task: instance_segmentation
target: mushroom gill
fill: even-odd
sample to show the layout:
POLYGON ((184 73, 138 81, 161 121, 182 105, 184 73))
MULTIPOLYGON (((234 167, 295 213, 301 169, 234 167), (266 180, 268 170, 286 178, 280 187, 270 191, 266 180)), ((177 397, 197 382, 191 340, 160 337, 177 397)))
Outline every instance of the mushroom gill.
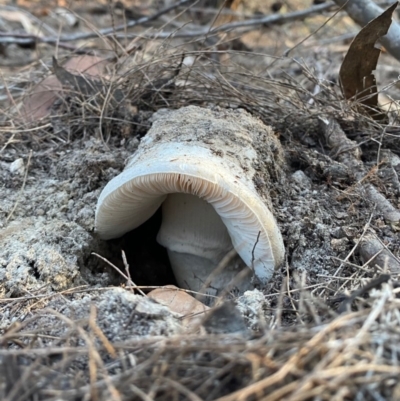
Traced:
POLYGON ((253 179, 255 172, 253 167, 260 157, 253 145, 254 135, 263 135, 267 138, 273 134, 261 122, 243 111, 213 110, 190 106, 176 111, 161 111, 155 114, 153 125, 122 173, 109 182, 99 197, 96 213, 96 230, 102 239, 116 238, 139 226, 152 216, 161 205, 163 217, 161 227, 157 237, 158 242, 167 248, 173 271, 180 286, 198 291, 207 283, 206 292, 217 293, 231 284, 241 292, 252 287, 254 283, 248 277, 236 283, 235 278, 241 269, 249 269, 255 279, 262 284, 267 283, 276 267, 283 261, 284 248, 279 229, 264 199, 254 186, 253 179), (223 257, 234 247, 245 265, 230 264, 217 274, 212 274, 223 257))

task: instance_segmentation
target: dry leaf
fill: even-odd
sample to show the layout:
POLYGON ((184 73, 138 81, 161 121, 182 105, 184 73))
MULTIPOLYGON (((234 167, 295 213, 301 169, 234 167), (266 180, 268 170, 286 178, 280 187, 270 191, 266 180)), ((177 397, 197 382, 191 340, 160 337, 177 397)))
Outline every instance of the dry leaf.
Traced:
POLYGON ((365 106, 369 114, 375 119, 381 119, 386 116, 379 110, 376 81, 373 72, 376 68, 380 52, 380 50, 374 47, 378 39, 387 34, 392 21, 392 15, 398 3, 396 2, 378 17, 371 21, 364 27, 361 30, 352 42, 341 66, 339 74, 343 93, 346 99, 359 100, 359 103, 365 106))
POLYGON ((70 72, 65 68, 61 67, 58 63, 55 57, 53 57, 53 70, 55 75, 58 80, 64 87, 68 87, 74 91, 82 94, 86 96, 93 95, 99 91, 103 86, 100 81, 90 79, 80 74, 74 74, 70 72))
POLYGON ((156 289, 147 294, 147 296, 168 307, 172 311, 184 317, 183 322, 184 327, 189 330, 193 327, 197 327, 203 318, 205 313, 210 308, 205 305, 191 296, 186 292, 172 285, 162 288, 156 289))
MULTIPOLYGON (((50 75, 32 89, 29 95, 26 96, 23 102, 21 110, 21 114, 24 119, 30 122, 37 121, 49 115, 52 106, 62 90, 62 85, 55 75, 50 75)), ((63 69, 70 73, 81 74, 83 73, 91 77, 101 77, 103 73, 105 62, 104 60, 95 56, 83 55, 82 56, 74 57, 66 62, 63 69)))

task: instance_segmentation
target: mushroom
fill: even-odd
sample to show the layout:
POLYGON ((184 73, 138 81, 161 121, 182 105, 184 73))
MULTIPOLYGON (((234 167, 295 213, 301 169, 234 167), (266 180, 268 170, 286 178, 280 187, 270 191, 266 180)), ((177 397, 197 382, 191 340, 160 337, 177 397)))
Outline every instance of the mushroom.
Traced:
POLYGON ((268 206, 269 202, 265 184, 261 190, 253 182, 268 181, 269 176, 259 178, 266 158, 274 163, 274 153, 279 154, 280 145, 269 127, 243 110, 212 109, 189 106, 175 111, 161 110, 154 114, 152 127, 142 140, 138 149, 128 162, 124 171, 109 182, 100 195, 96 211, 96 230, 102 239, 117 238, 139 226, 152 216, 162 204, 162 223, 156 240, 167 249, 176 280, 181 287, 216 295, 226 290, 236 289, 241 293, 259 283, 264 286, 284 259, 284 245, 279 229, 268 206), (221 261, 234 247, 243 263, 234 262, 215 270, 221 261), (239 281, 236 275, 243 270, 251 273, 252 279, 241 274, 239 281), (258 145, 271 150, 269 155, 261 154, 258 145))

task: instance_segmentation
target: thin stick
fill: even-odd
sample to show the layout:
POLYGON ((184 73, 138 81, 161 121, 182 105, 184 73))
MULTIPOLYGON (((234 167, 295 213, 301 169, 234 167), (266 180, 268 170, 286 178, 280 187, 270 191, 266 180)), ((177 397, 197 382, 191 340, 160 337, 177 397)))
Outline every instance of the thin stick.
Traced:
MULTIPOLYGON (((241 28, 246 28, 241 30, 242 33, 246 32, 259 25, 269 25, 286 23, 303 19, 336 6, 330 2, 324 4, 316 5, 304 10, 283 14, 274 14, 259 18, 243 21, 225 24, 217 27, 211 30, 207 25, 204 29, 190 30, 182 30, 179 32, 164 32, 133 34, 114 35, 119 39, 125 39, 139 36, 143 38, 154 39, 163 39, 171 37, 194 37, 215 34, 220 32, 231 31, 241 28)), ((141 18, 124 25, 119 25, 114 28, 106 28, 98 31, 98 34, 93 32, 71 35, 67 35, 60 37, 60 42, 64 43, 79 40, 95 38, 99 34, 106 35, 131 27, 138 26, 153 20, 166 13, 193 0, 182 0, 182 1, 151 16, 141 18)), ((41 43, 45 43, 53 45, 56 43, 56 39, 52 37, 39 37, 34 35, 13 33, 0 33, 0 43, 17 43, 22 44, 41 43)))
POLYGON ((58 38, 54 37, 41 37, 36 35, 22 34, 8 34, 0 33, 0 43, 17 43, 21 44, 42 43, 55 44, 59 42, 68 42, 94 38, 98 36, 103 36, 115 33, 115 32, 120 31, 150 22, 169 12, 194 0, 182 0, 168 7, 167 7, 152 15, 140 18, 137 20, 131 21, 126 24, 122 24, 114 27, 109 27, 104 29, 98 30, 98 32, 81 33, 62 36, 58 38))
POLYGON ((90 312, 89 325, 95 335, 100 339, 103 344, 104 347, 114 360, 117 358, 117 354, 114 347, 97 324, 96 321, 97 312, 96 308, 94 304, 93 305, 92 303, 90 312))
POLYGON ((105 258, 100 255, 96 253, 92 252, 91 254, 97 257, 105 262, 110 266, 116 270, 120 275, 126 279, 129 284, 141 294, 141 295, 146 296, 146 295, 133 281, 129 279, 129 277, 120 270, 120 269, 105 258))
POLYGON ((130 272, 130 268, 128 263, 127 260, 126 255, 124 251, 125 250, 121 250, 122 258, 124 265, 127 277, 128 277, 128 283, 127 283, 129 286, 129 282, 133 282, 131 278, 130 272))
POLYGON ((255 270, 254 269, 255 254, 255 250, 257 245, 258 244, 261 233, 261 231, 258 231, 257 237, 254 245, 252 251, 252 258, 251 265, 252 263, 252 268, 253 274, 255 270))
MULTIPOLYGON (((373 217, 373 213, 371 213, 371 214, 368 221, 365 225, 362 233, 359 239, 358 239, 353 247, 346 257, 341 263, 339 267, 337 268, 332 277, 333 277, 337 276, 343 267, 345 262, 347 262, 352 254, 353 254, 358 247, 362 239, 366 234, 366 233, 370 226, 373 217)), ((325 289, 323 289, 319 296, 323 295, 325 291, 325 289)), ((328 282, 329 285, 331 283, 333 279, 328 282)))

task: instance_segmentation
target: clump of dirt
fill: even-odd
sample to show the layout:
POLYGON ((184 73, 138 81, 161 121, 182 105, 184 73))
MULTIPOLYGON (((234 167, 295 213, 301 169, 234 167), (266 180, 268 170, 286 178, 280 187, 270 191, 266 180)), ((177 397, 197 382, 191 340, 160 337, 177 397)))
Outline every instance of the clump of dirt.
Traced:
MULTIPOLYGON (((90 292, 56 297, 48 302, 46 306, 46 312, 39 312, 37 317, 22 330, 28 332, 40 328, 44 328, 44 333, 49 338, 43 338, 44 343, 49 346, 56 342, 58 346, 66 339, 77 346, 87 345, 85 340, 76 329, 72 323, 79 321, 82 327, 86 329, 90 327, 91 307, 96 315, 95 322, 108 341, 115 343, 150 336, 169 336, 180 332, 182 327, 178 318, 165 306, 159 304, 149 298, 134 294, 127 290, 120 288, 111 288, 90 292), (62 319, 54 311, 63 315, 67 319, 62 319)), ((101 338, 96 338, 97 344, 101 344, 101 338)))
POLYGON ((12 223, 2 233, 3 237, 0 257, 1 285, 1 297, 17 297, 25 295, 30 291, 37 290, 45 285, 50 291, 58 291, 84 284, 83 274, 88 251, 84 249, 91 245, 92 239, 89 233, 76 223, 54 219, 48 222, 43 219, 36 220, 28 218, 12 223))
POLYGON ((51 147, 45 152, 34 152, 30 155, 24 148, 17 153, 14 148, 3 152, 0 178, 3 200, 0 206, 0 221, 4 228, 0 232, 2 246, 0 250, 0 268, 1 276, 0 293, 4 296, 20 296, 45 286, 54 292, 85 283, 104 285, 113 282, 112 275, 104 273, 104 266, 91 253, 100 253, 105 257, 111 256, 93 233, 95 205, 100 191, 105 184, 122 169, 125 160, 138 145, 135 137, 123 147, 116 147, 112 153, 106 144, 92 138, 86 141, 77 141, 66 146, 51 147), (23 159, 26 178, 18 171, 10 171, 10 167, 17 156, 23 159))
POLYGON ((256 289, 251 291, 247 291, 241 296, 237 300, 237 307, 241 313, 245 320, 248 327, 256 332, 260 331, 262 329, 266 329, 272 321, 270 314, 270 304, 268 300, 265 296, 262 291, 256 289))
MULTIPOLYGON (((26 319, 20 332, 23 337, 26 333, 25 348, 34 348, 39 345, 49 349, 61 349, 73 351, 67 361, 61 358, 62 354, 57 352, 50 356, 49 363, 53 365, 54 369, 62 374, 55 373, 53 384, 58 388, 64 390, 72 390, 90 383, 89 376, 77 373, 92 369, 93 363, 99 364, 100 359, 98 349, 104 347, 101 358, 103 366, 99 367, 104 373, 106 365, 109 373, 120 373, 130 366, 136 364, 134 355, 125 359, 116 359, 120 352, 115 349, 113 345, 132 343, 141 339, 150 338, 154 340, 179 334, 183 329, 178 318, 168 308, 157 303, 149 298, 137 295, 121 288, 111 288, 72 294, 57 295, 47 302, 41 302, 41 308, 34 313, 32 317, 26 319), (40 333, 38 338, 30 336, 32 332, 40 333), (92 352, 86 352, 87 346, 92 352), (42 306, 47 303, 46 308, 42 306)), ((30 359, 18 360, 2 355, 0 359, 0 394, 4 394, 5 386, 16 384, 20 377, 12 377, 13 368, 19 370, 19 364, 26 365, 30 359), (7 373, 1 371, 6 364, 7 373), (6 382, 11 379, 11 383, 6 382)), ((22 344, 10 342, 9 352, 18 351, 22 344)), ((37 383, 30 386, 41 388, 45 382, 38 377, 37 383)), ((25 384, 21 383, 19 389, 24 388, 25 384)), ((2 324, 7 323, 7 319, 3 319, 2 324)))

